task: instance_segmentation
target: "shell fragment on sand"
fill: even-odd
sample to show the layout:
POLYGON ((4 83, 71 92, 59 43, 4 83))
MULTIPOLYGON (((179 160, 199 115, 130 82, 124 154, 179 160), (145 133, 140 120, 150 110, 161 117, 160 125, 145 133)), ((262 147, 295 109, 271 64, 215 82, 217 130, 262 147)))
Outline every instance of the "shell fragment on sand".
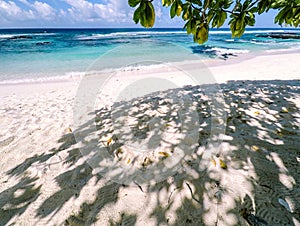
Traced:
POLYGON ((292 211, 288 203, 284 200, 280 198, 278 200, 279 204, 280 204, 285 207, 288 211, 292 213, 292 211))
POLYGON ((227 169, 227 164, 221 159, 219 159, 221 169, 222 168, 223 169, 227 169))
POLYGON ((166 152, 160 151, 159 154, 160 155, 164 157, 165 158, 169 157, 170 155, 170 154, 166 152))
POLYGON ((286 107, 282 107, 281 111, 279 112, 284 113, 288 113, 289 112, 287 108, 286 107))
POLYGON ((252 145, 251 148, 253 151, 260 151, 260 148, 258 146, 254 145, 252 145))
POLYGON ((212 165, 216 167, 217 164, 214 158, 212 156, 211 161, 211 163, 214 164, 212 165))

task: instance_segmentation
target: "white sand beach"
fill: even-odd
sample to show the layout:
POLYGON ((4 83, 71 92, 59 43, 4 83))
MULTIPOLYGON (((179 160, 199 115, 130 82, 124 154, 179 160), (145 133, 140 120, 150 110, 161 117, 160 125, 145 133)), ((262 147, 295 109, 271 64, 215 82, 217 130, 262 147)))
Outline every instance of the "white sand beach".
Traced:
MULTIPOLYGON (((225 122, 218 122, 224 129, 225 134, 218 145, 218 152, 209 157, 208 162, 203 160, 205 152, 210 152, 209 145, 212 122, 209 108, 213 101, 202 92, 202 87, 187 87, 186 92, 192 95, 192 103, 199 118, 195 150, 178 156, 179 162, 170 172, 171 176, 161 168, 153 174, 161 180, 157 183, 128 185, 126 180, 119 183, 110 180, 111 177, 119 178, 124 174, 111 175, 107 178, 96 172, 95 168, 88 164, 82 156, 82 148, 91 144, 77 141, 76 133, 89 135, 90 121, 78 128, 74 125, 74 102, 80 83, 80 79, 59 82, 15 84, 0 85, 0 225, 170 225, 269 225, 276 226, 291 225, 296 226, 300 224, 300 52, 262 55, 253 57, 240 56, 226 61, 214 60, 204 63, 221 88, 225 105, 222 110, 226 112, 225 122)), ((173 141, 179 137, 183 139, 183 143, 188 147, 190 141, 178 135, 176 120, 167 114, 167 110, 161 114, 172 120, 162 122, 175 130, 166 130, 166 139, 173 142, 160 146, 157 150, 136 159, 133 153, 118 145, 111 132, 105 132, 110 124, 105 117, 111 111, 98 109, 98 119, 91 115, 92 122, 99 123, 98 140, 88 139, 96 148, 109 150, 112 157, 111 162, 131 167, 135 175, 153 168, 160 161, 167 161, 176 156, 176 148, 170 152, 170 146, 179 144, 173 141)), ((180 72, 169 67, 120 72, 115 76, 122 88, 138 79, 151 77, 160 78, 172 78, 175 84, 184 82, 189 86, 189 81, 180 78, 180 72)), ((150 98, 140 97, 137 101, 136 114, 152 117, 153 109, 142 109, 150 98)), ((169 103, 162 92, 157 106, 168 109, 169 103)), ((196 71, 195 64, 187 66, 196 71)), ((138 129, 143 130, 143 124, 138 129)))

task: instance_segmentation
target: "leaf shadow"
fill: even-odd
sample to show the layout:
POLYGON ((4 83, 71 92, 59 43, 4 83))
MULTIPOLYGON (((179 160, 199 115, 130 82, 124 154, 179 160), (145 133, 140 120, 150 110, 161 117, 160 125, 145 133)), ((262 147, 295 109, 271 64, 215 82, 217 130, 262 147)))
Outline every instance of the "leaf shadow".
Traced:
MULTIPOLYGON (((203 155, 208 148, 210 134, 212 101, 198 94, 207 87, 184 87, 191 100, 198 103, 196 111, 199 119, 198 143, 193 152, 181 157, 180 165, 170 167, 173 173, 160 182, 132 185, 113 182, 127 175, 122 172, 115 174, 111 181, 98 174, 93 173, 94 168, 85 162, 77 140, 72 132, 58 139, 59 146, 39 155, 27 158, 20 164, 6 173, 12 179, 16 179, 16 185, 0 192, 0 224, 5 225, 14 221, 20 216, 43 195, 43 189, 48 183, 37 183, 46 174, 53 173, 53 181, 59 189, 42 200, 36 208, 35 219, 48 219, 48 225, 52 224, 51 218, 60 213, 65 204, 80 200, 79 209, 59 220, 65 225, 225 225, 243 225, 259 223, 267 225, 297 225, 300 220, 300 191, 299 162, 300 154, 299 147, 300 125, 299 105, 295 105, 295 99, 300 98, 300 81, 232 81, 221 85, 226 105, 227 117, 225 136, 220 147, 219 156, 213 156, 217 162, 217 167, 212 164, 204 166, 203 155), (95 195, 93 200, 84 201, 78 197, 85 197, 86 189, 90 184, 95 185, 95 195), (221 157, 227 165, 227 169, 218 168, 218 161, 221 157), (33 168, 39 169, 37 175, 25 174, 33 168), (135 212, 130 210, 133 202, 138 208, 135 212), (284 201, 289 205, 289 209, 280 203, 279 199, 284 201), (125 209, 120 208, 124 205, 125 209)), ((113 131, 108 131, 104 128, 111 128, 113 123, 110 118, 113 113, 108 109, 99 109, 92 113, 96 117, 81 126, 78 131, 88 135, 92 127, 96 127, 96 131, 104 131, 98 135, 100 139, 92 139, 93 146, 90 150, 91 157, 97 157, 98 149, 94 149, 100 143, 110 155, 115 156, 123 141, 133 139, 132 132, 137 137, 144 139, 143 135, 149 133, 146 123, 152 118, 144 112, 156 110, 159 105, 154 104, 133 114, 141 124, 136 123, 129 132, 115 126, 114 129, 122 131, 118 138, 108 144, 102 137, 109 137, 113 131)), ((129 104, 136 107, 152 101, 166 105, 156 93, 129 104)), ((177 109, 167 110, 162 119, 163 123, 154 124, 154 126, 178 120, 172 113, 177 109)), ((152 164, 138 167, 137 172, 143 173, 152 164)), ((118 103, 123 114, 128 103, 118 103)), ((172 149, 171 140, 161 140, 164 144, 172 149)), ((162 135, 157 131, 150 137, 155 140, 162 135)), ((131 160, 131 164, 143 162, 144 159, 131 160)), ((176 125, 173 131, 181 131, 181 127, 176 125)), ((178 88, 166 92, 179 93, 178 88)), ((186 142, 187 135, 178 142, 186 142)), ((158 170, 152 175, 159 175, 162 171, 158 170)), ((156 142, 151 142, 149 149, 159 146, 150 146, 156 142)), ((119 112, 114 112, 117 120, 119 112)), ((99 164, 100 160, 93 163, 99 164)))

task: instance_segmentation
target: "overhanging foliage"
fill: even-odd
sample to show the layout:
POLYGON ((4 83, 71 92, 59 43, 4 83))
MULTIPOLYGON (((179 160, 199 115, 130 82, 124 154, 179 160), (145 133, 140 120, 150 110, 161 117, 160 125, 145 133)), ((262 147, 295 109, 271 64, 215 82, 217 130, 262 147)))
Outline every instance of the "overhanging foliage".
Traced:
MULTIPOLYGON (((278 14, 275 18, 275 23, 281 25, 288 25, 298 27, 300 23, 300 0, 244 0, 246 1, 238 0, 234 1, 230 0, 162 0, 162 6, 170 8, 170 17, 173 18, 177 16, 182 18, 182 20, 186 22, 184 28, 187 32, 187 34, 192 34, 196 43, 203 44, 208 40, 209 29, 223 26, 227 18, 230 18, 229 23, 232 34, 232 37, 241 37, 245 30, 246 26, 254 26, 255 22, 255 15, 259 14, 266 13, 271 9, 278 10, 278 14)), ((133 20, 138 23, 147 28, 153 27, 155 20, 155 10, 152 4, 153 0, 128 0, 129 5, 136 8, 133 16, 133 20)))

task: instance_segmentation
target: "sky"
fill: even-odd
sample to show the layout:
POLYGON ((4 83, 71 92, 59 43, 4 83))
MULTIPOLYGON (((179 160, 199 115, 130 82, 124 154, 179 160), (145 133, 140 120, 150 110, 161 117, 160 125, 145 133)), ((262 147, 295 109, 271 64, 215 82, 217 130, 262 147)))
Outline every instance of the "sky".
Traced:
MULTIPOLYGON (((134 9, 128 6, 127 1, 129 0, 0 0, 0 28, 5 28, 52 27, 60 27, 64 28, 68 27, 91 28, 97 27, 102 28, 125 28, 129 27, 134 28, 138 28, 142 26, 138 25, 133 22, 132 17, 134 9)), ((161 4, 161 0, 154 0, 153 3, 156 10, 156 18, 155 27, 183 27, 184 24, 180 18, 170 19, 169 13, 169 9, 163 8, 161 4)), ((256 27, 279 27, 273 23, 276 12, 273 12, 257 17, 256 27)))

